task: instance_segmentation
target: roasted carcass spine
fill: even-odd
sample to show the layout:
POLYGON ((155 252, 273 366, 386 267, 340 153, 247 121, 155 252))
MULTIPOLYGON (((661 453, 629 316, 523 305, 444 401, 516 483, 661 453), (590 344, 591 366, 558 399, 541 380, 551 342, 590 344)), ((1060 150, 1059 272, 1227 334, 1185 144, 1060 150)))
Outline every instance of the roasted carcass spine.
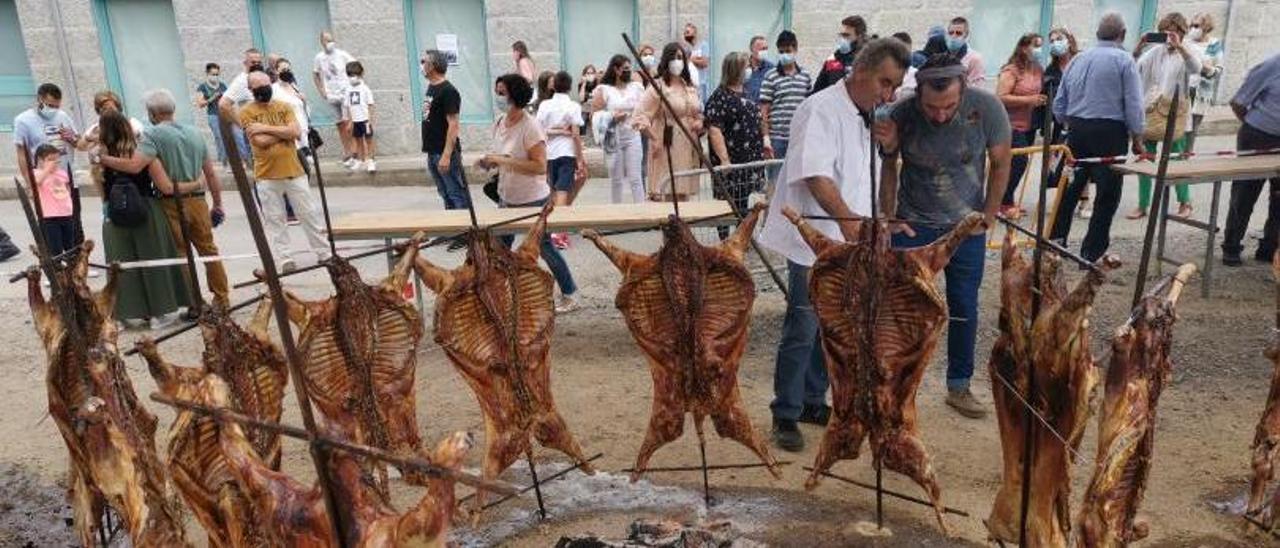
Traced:
POLYGON ((105 289, 93 295, 86 283, 89 256, 94 242, 86 240, 70 265, 54 265, 55 286, 61 289, 47 302, 41 289, 41 272, 33 268, 27 272, 29 306, 49 362, 46 380, 49 410, 70 452, 70 495, 78 537, 83 546, 95 545, 97 520, 108 505, 119 514, 134 546, 178 546, 187 545, 179 510, 168 495, 168 479, 156 452, 154 441, 157 419, 140 404, 117 348, 118 331, 112 316, 119 277, 116 271, 109 272, 105 289))
MULTIPOLYGON (((503 472, 519 457, 531 453, 531 436, 544 446, 557 449, 576 461, 585 472, 594 473, 555 405, 550 386, 550 364, 548 358, 554 319, 552 276, 538 266, 539 248, 552 206, 549 202, 514 253, 485 230, 470 231, 465 264, 452 271, 444 270, 419 255, 414 269, 425 285, 438 295, 435 308, 435 338, 473 391, 483 412, 486 431, 486 448, 482 476, 489 481, 503 472)), ((475 498, 475 508, 483 507, 484 491, 475 498)))
POLYGON ((1002 483, 986 525, 992 540, 1017 543, 1020 538, 1024 451, 1027 435, 1032 437, 1031 485, 1026 534, 1026 546, 1049 547, 1066 546, 1071 524, 1070 509, 1071 469, 1089 419, 1099 378, 1098 368, 1091 353, 1088 319, 1092 304, 1108 272, 1120 266, 1118 257, 1102 258, 1069 294, 1065 291, 1057 257, 1044 253, 1038 288, 1041 298, 1039 314, 1032 322, 1032 294, 1034 270, 1016 244, 1011 230, 1004 243, 1002 261, 1000 331, 988 364, 1003 455, 1002 483), (1026 404, 1032 405, 1039 419, 1026 423, 1026 404), (1030 376, 1034 373, 1036 390, 1029 394, 1030 376))
MULTIPOLYGON (((229 421, 219 426, 222 449, 240 487, 248 498, 250 509, 264 523, 271 545, 301 548, 324 548, 340 546, 372 547, 444 546, 456 503, 453 476, 443 475, 426 480, 428 491, 412 509, 400 514, 386 502, 374 480, 354 456, 341 450, 326 450, 339 521, 345 533, 341 544, 325 507, 323 491, 317 486, 307 487, 285 474, 271 469, 257 454, 241 426, 229 421)), ((473 443, 471 434, 458 431, 441 442, 433 453, 422 452, 416 455, 438 467, 456 472, 473 443)), ((208 407, 225 407, 228 401, 226 385, 215 375, 209 375, 201 383, 197 398, 208 407)))
POLYGON ((923 487, 934 507, 940 527, 946 531, 939 489, 932 466, 918 431, 915 395, 949 314, 946 303, 934 280, 964 239, 983 226, 983 216, 975 212, 931 245, 904 250, 892 249, 888 222, 873 228, 870 221, 862 222, 855 242, 839 242, 828 238, 787 207, 783 213, 794 223, 817 257, 810 273, 809 294, 821 328, 823 346, 833 394, 833 411, 806 485, 810 490, 837 460, 858 458, 864 437, 869 436, 875 464, 906 475, 923 487))
MULTIPOLYGON (((345 438, 403 455, 416 454, 421 444, 417 425, 414 386, 417 350, 423 333, 421 314, 401 296, 422 238, 412 240, 389 276, 376 286, 366 284, 352 265, 336 255, 324 263, 336 288, 336 295, 323 301, 306 302, 286 291, 291 321, 299 325, 298 348, 303 357, 302 374, 310 395, 326 424, 338 430, 345 438)), ((385 464, 370 463, 378 471, 380 490, 387 494, 385 464)), ((411 471, 401 470, 407 481, 420 485, 426 479, 411 471)))
POLYGON ((1143 297, 1132 312, 1129 321, 1116 330, 1112 344, 1112 357, 1105 381, 1105 395, 1100 411, 1098 445, 1094 474, 1085 494, 1077 520, 1075 542, 1077 546, 1093 548, 1123 546, 1146 537, 1149 531, 1148 523, 1134 520, 1145 492, 1153 451, 1158 400, 1171 374, 1170 348, 1176 315, 1175 306, 1186 280, 1195 270, 1194 265, 1183 265, 1174 276, 1143 297))
MULTIPOLYGON (((205 346, 202 366, 198 368, 178 367, 166 362, 151 339, 142 339, 137 345, 162 393, 177 400, 196 400, 203 379, 215 374, 229 385, 228 409, 272 423, 280 422, 287 369, 282 352, 271 342, 266 330, 270 320, 271 302, 265 298, 259 306, 247 331, 232 320, 227 310, 216 304, 206 308, 200 317, 199 323, 205 346)), ((213 417, 187 410, 179 411, 172 426, 168 454, 169 471, 179 492, 207 533, 212 547, 262 547, 271 546, 260 516, 252 511, 247 498, 240 489, 224 457, 219 440, 219 425, 213 417)), ((273 469, 278 469, 281 453, 279 434, 266 429, 254 429, 249 432, 253 452, 273 469)))
POLYGON ((624 275, 615 301, 634 337, 647 357, 653 381, 653 401, 647 433, 633 468, 633 481, 643 474, 654 451, 682 435, 686 414, 692 414, 698 437, 703 439, 703 420, 709 416, 719 436, 738 441, 756 454, 776 477, 781 477, 777 465, 744 409, 736 375, 745 346, 755 288, 751 275, 743 263, 747 247, 764 205, 760 204, 744 219, 732 237, 714 248, 698 244, 685 221, 673 215, 663 226, 663 247, 648 257, 618 248, 594 231, 584 232, 624 275))
MULTIPOLYGON (((1275 476, 1275 467, 1280 464, 1280 327, 1272 330, 1273 338, 1271 345, 1266 352, 1266 356, 1274 363, 1270 389, 1265 409, 1256 428, 1255 437, 1252 448, 1252 460, 1253 476, 1247 513, 1253 515, 1263 515, 1265 523, 1273 529, 1280 525, 1280 489, 1277 489, 1269 505, 1266 505, 1266 489, 1269 483, 1275 476)), ((1280 286, 1280 252, 1273 256, 1273 270, 1278 286, 1280 286)), ((1277 302, 1277 314, 1280 318, 1280 302, 1277 302)), ((1280 299, 1280 288, 1277 287, 1277 299, 1280 299)))

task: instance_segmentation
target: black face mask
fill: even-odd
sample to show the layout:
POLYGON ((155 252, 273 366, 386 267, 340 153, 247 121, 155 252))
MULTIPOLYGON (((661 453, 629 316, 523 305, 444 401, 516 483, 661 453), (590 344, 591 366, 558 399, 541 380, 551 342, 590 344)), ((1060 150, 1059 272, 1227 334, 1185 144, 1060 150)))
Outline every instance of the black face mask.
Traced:
POLYGON ((620 72, 619 76, 622 81, 627 82, 631 81, 632 71, 630 70, 624 70, 620 72))
POLYGON ((248 72, 264 71, 264 66, 260 63, 253 63, 248 67, 248 72))
POLYGON ((252 93, 254 98, 257 102, 266 103, 270 102, 272 98, 272 88, 269 86, 261 86, 263 87, 253 88, 252 93))
POLYGON ((292 84, 296 83, 296 78, 292 70, 284 70, 279 73, 279 79, 284 82, 292 84))

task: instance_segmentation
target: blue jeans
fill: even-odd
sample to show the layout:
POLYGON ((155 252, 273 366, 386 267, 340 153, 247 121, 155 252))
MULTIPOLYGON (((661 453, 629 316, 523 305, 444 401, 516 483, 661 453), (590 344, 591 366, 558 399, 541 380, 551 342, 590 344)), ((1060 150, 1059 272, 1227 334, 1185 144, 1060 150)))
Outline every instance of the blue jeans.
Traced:
MULTIPOLYGON (((218 156, 218 160, 222 165, 227 165, 227 159, 226 150, 223 141, 219 125, 219 118, 217 114, 207 114, 207 121, 209 125, 215 145, 218 156)), ((237 130, 239 128, 232 128, 237 130)))
POLYGON ((444 154, 428 153, 427 158, 427 167, 436 184, 438 192, 443 200, 446 209, 467 209, 470 204, 470 196, 468 192, 467 183, 462 163, 462 156, 459 148, 455 147, 451 157, 449 173, 441 173, 438 168, 438 163, 444 154))
MULTIPOLYGON (((951 258, 945 270, 947 304, 952 318, 949 322, 947 347, 948 353, 947 384, 948 390, 963 390, 969 387, 974 368, 974 359, 978 321, 978 307, 979 291, 983 276, 986 242, 985 233, 965 239, 951 258)), ((917 236, 909 237, 904 234, 894 234, 893 247, 904 248, 924 246, 946 234, 950 229, 932 228, 913 226, 917 236)))
MULTIPOLYGON (((577 287, 567 264, 559 250, 552 245, 548 234, 544 233, 540 246, 542 259, 546 262, 548 267, 560 288, 563 295, 570 296, 576 293, 577 287)), ((548 200, 544 199, 524 204, 500 204, 500 207, 540 207, 548 200)), ((510 249, 514 241, 514 235, 504 235, 499 237, 500 241, 510 249)))
POLYGON ((819 327, 817 318, 809 298, 809 276, 810 268, 788 261, 788 301, 775 363, 774 383, 775 397, 770 406, 774 419, 798 420, 804 405, 825 405, 825 396, 829 383, 823 350, 819 341, 819 327))
MULTIPOLYGON (((789 139, 774 137, 770 138, 774 153, 774 159, 785 159, 789 144, 789 139)), ((779 165, 768 168, 767 175, 770 183, 777 185, 777 179, 781 171, 782 166, 779 165)))

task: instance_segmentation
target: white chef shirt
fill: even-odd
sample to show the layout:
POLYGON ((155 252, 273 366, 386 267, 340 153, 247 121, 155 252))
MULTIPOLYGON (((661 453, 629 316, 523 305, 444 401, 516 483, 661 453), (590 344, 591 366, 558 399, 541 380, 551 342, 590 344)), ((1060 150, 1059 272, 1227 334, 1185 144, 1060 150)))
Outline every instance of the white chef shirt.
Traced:
MULTIPOLYGON (((584 123, 581 110, 581 105, 571 99, 567 93, 555 93, 553 97, 540 103, 538 107, 536 118, 544 133, 548 132, 553 127, 567 126, 576 133, 584 123)), ((571 135, 547 135, 546 160, 575 156, 574 139, 571 135)))
MULTIPOLYGON (((782 213, 783 206, 789 206, 802 215, 830 216, 813 197, 805 180, 809 177, 822 176, 834 181, 844 201, 856 215, 870 215, 871 197, 870 174, 871 134, 843 84, 826 88, 803 101, 796 111, 790 127, 790 143, 763 228, 757 239, 763 246, 785 256, 789 261, 805 266, 813 266, 816 256, 800 235, 798 229, 782 213)), ((811 219, 806 222, 828 237, 843 242, 843 236, 836 221, 811 219)))

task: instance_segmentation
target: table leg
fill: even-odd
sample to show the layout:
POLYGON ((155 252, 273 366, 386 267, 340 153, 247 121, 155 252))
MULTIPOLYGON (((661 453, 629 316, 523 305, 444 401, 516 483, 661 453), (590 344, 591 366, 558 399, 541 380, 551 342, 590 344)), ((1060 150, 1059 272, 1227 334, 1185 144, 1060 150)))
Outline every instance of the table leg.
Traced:
POLYGON ((1209 228, 1207 232, 1206 244, 1202 278, 1202 298, 1209 299, 1210 291, 1214 262, 1214 248, 1218 227, 1217 223, 1222 181, 1215 181, 1213 185, 1211 207, 1209 214, 1209 228))

